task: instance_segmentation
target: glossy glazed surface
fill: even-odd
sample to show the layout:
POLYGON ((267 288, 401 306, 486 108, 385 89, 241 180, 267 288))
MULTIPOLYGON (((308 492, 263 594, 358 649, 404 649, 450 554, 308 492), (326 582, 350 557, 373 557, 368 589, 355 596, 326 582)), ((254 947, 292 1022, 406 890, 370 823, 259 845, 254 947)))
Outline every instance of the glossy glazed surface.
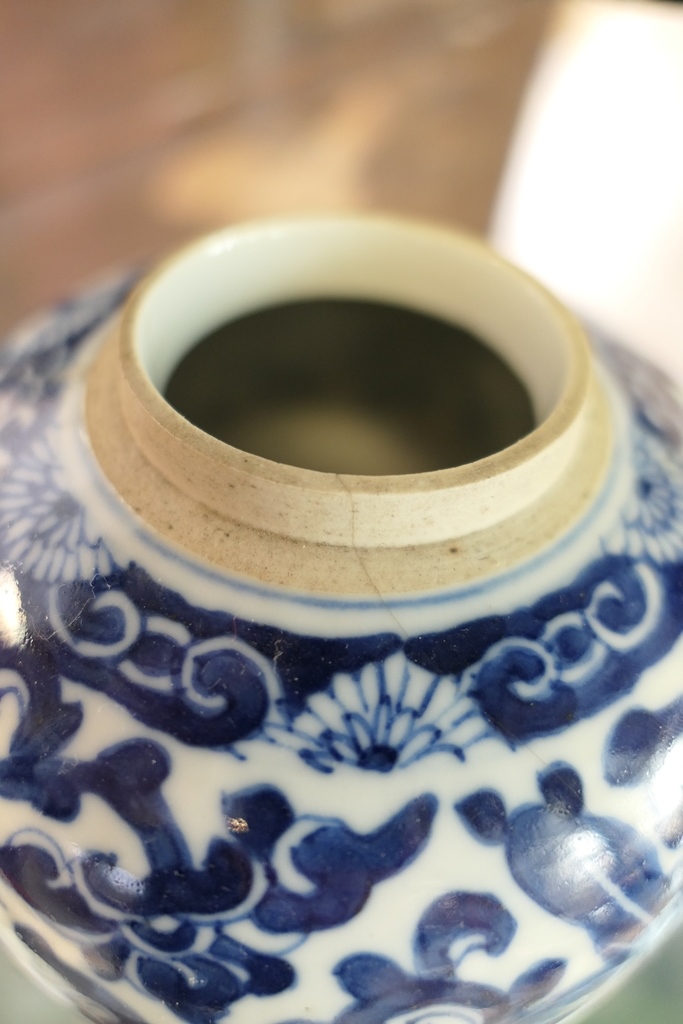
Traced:
POLYGON ((2 353, 0 389, 4 467, 0 505, 2 576, 0 855, 9 947, 33 951, 54 983, 59 976, 118 1021, 261 1022, 303 1021, 376 1024, 391 1020, 556 1020, 649 945, 675 908, 683 833, 678 740, 683 728, 680 658, 683 623, 683 468, 680 407, 661 378, 618 350, 606 351, 604 375, 619 439, 610 473, 582 521, 529 562, 461 588, 377 600, 302 595, 213 571, 152 536, 112 492, 83 440, 83 375, 98 343, 97 328, 128 287, 119 283, 61 309, 2 353))

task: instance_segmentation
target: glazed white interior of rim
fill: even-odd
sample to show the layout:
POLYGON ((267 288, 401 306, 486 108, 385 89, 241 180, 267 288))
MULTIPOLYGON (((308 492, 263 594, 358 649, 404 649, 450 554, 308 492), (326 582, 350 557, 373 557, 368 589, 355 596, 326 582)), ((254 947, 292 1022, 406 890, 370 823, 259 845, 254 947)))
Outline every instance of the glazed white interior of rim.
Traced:
POLYGON ((293 300, 316 298, 365 298, 411 308, 467 328, 495 349, 523 381, 530 393, 537 422, 544 420, 554 408, 567 381, 571 359, 565 323, 558 318, 556 305, 540 289, 473 240, 427 229, 420 233, 392 222, 364 222, 338 220, 275 224, 250 230, 246 228, 210 238, 171 263, 153 282, 137 311, 136 328, 139 357, 153 384, 162 393, 174 368, 198 340, 220 325, 259 308, 293 300))
POLYGON ((191 490, 208 506, 258 528, 322 543, 380 546, 430 543, 486 527, 512 514, 552 486, 574 454, 591 373, 584 336, 573 318, 540 286, 471 237, 398 219, 341 217, 286 220, 253 224, 210 236, 165 263, 141 287, 128 312, 123 332, 124 373, 136 398, 136 412, 126 418, 154 464, 187 493, 191 490), (286 466, 232 449, 184 421, 161 397, 171 374, 186 352, 218 326, 266 306, 315 298, 363 299, 406 307, 464 327, 487 343, 515 372, 530 393, 537 429, 505 450, 474 463, 434 472, 391 476, 345 476, 286 466), (180 464, 189 447, 196 447, 190 469, 180 470, 180 464), (235 486, 249 474, 251 494, 235 486))

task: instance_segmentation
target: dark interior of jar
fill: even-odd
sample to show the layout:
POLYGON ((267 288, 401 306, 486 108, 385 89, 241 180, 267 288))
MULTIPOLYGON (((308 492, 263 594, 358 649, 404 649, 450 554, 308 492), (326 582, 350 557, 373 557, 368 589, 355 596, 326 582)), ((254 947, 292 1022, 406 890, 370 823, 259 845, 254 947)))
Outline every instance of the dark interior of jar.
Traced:
POLYGON ((371 475, 427 472, 469 463, 506 448, 535 427, 528 391, 501 358, 467 330, 426 314, 382 303, 318 298, 262 309, 218 327, 187 353, 174 371, 164 394, 176 410, 202 430, 238 448, 275 461, 321 471, 371 475))

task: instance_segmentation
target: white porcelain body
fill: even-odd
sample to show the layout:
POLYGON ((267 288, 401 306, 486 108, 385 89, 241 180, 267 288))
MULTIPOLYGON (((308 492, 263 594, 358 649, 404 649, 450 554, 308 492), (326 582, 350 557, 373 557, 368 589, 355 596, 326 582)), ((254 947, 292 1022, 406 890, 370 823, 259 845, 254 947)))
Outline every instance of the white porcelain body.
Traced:
POLYGON ((0 862, 5 944, 52 985, 65 987, 94 1019, 114 1022, 277 1024, 288 1021, 381 1024, 389 1020, 554 1021, 587 1004, 650 948, 677 913, 683 819, 680 762, 683 755, 683 420, 677 398, 658 375, 617 350, 605 349, 596 371, 607 399, 613 439, 610 462, 575 518, 530 556, 462 583, 400 593, 306 593, 208 565, 150 529, 114 491, 89 446, 84 411, 85 375, 128 286, 117 284, 66 305, 10 342, 1 355, 0 628, 0 862))

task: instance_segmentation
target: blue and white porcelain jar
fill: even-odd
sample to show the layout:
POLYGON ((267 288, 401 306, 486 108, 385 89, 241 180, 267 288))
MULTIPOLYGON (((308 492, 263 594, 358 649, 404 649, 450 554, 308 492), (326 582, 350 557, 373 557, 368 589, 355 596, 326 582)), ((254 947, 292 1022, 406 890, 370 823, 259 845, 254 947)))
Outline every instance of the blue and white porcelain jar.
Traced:
POLYGON ((0 354, 0 888, 5 946, 50 986, 67 990, 91 1019, 122 1024, 382 1024, 403 1021, 555 1021, 588 1004, 652 946, 678 912, 683 828, 683 415, 670 384, 626 352, 602 345, 595 360, 578 324, 541 288, 472 239, 433 228, 376 217, 259 223, 212 236, 165 263, 126 298, 132 283, 119 281, 66 304, 10 340, 0 354), (297 468, 234 449, 185 420, 162 395, 184 352, 219 324, 266 305, 316 297, 367 299, 409 307, 462 325, 481 337, 513 368, 530 394, 536 426, 518 441, 471 464, 420 473, 362 476, 297 468))

